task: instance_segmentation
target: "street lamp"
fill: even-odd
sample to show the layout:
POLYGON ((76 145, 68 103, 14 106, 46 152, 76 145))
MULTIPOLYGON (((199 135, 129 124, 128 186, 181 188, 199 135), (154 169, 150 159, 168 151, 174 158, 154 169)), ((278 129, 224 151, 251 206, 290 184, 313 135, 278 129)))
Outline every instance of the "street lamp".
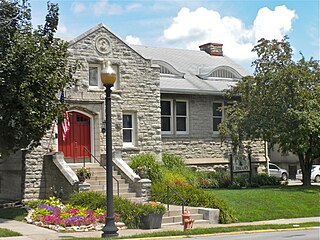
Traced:
POLYGON ((105 87, 105 91, 106 95, 105 100, 106 127, 106 184, 107 214, 105 220, 105 225, 102 230, 103 232, 102 237, 105 238, 111 237, 118 236, 118 229, 115 225, 114 219, 113 200, 113 190, 112 161, 112 140, 111 117, 111 88, 116 80, 116 73, 112 68, 109 60, 106 66, 104 62, 104 66, 101 72, 101 81, 105 87))

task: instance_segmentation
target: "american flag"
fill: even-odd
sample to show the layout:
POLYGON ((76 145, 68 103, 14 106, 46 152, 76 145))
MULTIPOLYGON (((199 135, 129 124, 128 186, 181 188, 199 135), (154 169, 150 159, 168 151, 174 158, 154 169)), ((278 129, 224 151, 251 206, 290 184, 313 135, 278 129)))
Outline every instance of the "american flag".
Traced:
POLYGON ((63 140, 64 142, 66 138, 68 133, 70 130, 70 123, 69 119, 68 112, 65 112, 64 117, 64 119, 62 123, 62 125, 63 133, 62 131, 63 136, 62 134, 63 138, 63 140))
MULTIPOLYGON (((68 112, 65 112, 64 114, 64 118, 62 124, 63 133, 62 131, 63 136, 62 134, 63 138, 63 140, 64 142, 66 138, 68 133, 70 130, 70 121, 69 119, 68 112)), ((64 92, 62 89, 60 97, 60 102, 63 103, 64 103, 64 92)))

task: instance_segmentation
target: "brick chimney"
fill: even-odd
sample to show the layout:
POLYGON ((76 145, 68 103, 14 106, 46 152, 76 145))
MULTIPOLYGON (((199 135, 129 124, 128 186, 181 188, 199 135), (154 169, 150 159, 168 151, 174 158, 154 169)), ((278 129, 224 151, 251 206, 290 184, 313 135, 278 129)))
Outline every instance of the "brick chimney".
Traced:
POLYGON ((217 43, 206 43, 208 44, 204 44, 200 46, 199 47, 201 51, 204 51, 213 56, 223 56, 223 49, 222 51, 223 44, 217 43))

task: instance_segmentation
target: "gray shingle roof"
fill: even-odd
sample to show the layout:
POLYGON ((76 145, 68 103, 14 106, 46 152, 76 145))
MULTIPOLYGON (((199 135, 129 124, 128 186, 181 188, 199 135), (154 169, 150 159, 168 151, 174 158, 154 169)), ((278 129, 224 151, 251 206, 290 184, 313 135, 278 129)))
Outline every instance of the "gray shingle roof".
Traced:
POLYGON ((212 56, 203 51, 163 48, 138 45, 129 45, 147 59, 163 61, 173 66, 177 70, 184 73, 184 77, 170 77, 165 75, 160 77, 160 86, 161 92, 196 94, 220 95, 225 90, 236 84, 235 80, 231 79, 202 79, 198 77, 200 69, 205 69, 207 72, 216 68, 223 67, 230 67, 236 71, 242 77, 250 74, 246 70, 226 56, 212 56))

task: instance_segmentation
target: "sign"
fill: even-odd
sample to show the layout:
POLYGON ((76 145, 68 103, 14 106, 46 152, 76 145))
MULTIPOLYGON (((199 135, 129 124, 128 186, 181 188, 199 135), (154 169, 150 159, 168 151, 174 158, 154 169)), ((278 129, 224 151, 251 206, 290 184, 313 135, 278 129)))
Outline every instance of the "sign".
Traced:
POLYGON ((247 158, 243 155, 236 155, 235 157, 234 155, 233 166, 233 172, 246 172, 250 171, 250 162, 248 158, 247 158))

